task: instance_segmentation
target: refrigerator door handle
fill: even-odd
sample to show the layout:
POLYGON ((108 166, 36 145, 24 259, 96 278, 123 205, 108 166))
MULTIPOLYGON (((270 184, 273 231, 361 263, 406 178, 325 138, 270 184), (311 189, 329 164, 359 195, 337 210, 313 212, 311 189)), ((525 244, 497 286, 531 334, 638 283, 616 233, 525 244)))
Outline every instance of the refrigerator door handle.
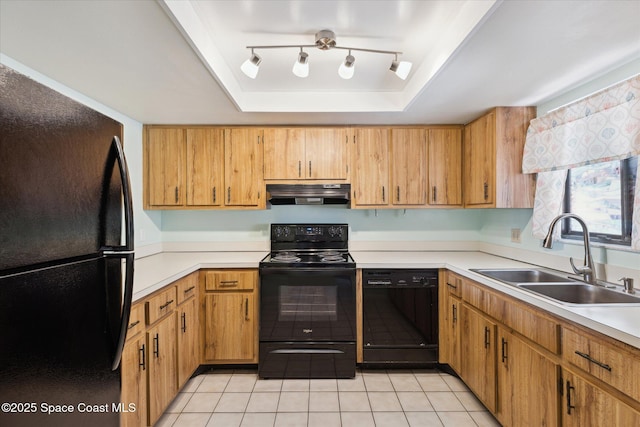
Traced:
POLYGON ((128 253, 132 253, 134 249, 134 235, 133 212, 133 207, 131 191, 131 187, 128 169, 124 152, 121 142, 118 136, 113 136, 112 145, 117 154, 117 161, 119 170, 121 177, 123 198, 125 227, 125 244, 120 246, 105 247, 101 250, 104 256, 120 256, 128 253))
POLYGON ((132 302, 134 271, 134 238, 133 213, 131 187, 128 169, 124 152, 121 142, 118 136, 113 136, 112 145, 117 154, 117 161, 122 183, 123 203, 125 227, 125 244, 120 246, 106 247, 102 248, 102 254, 107 257, 117 257, 125 260, 125 266, 126 270, 125 277, 124 292, 122 303, 119 333, 116 344, 112 366, 112 370, 117 370, 119 366, 128 328, 129 319, 132 302))
POLYGON ((119 366, 126 338, 129 323, 131 304, 132 306, 132 296, 134 272, 134 253, 129 253, 121 256, 126 260, 125 266, 126 270, 124 292, 122 304, 120 325, 118 338, 116 345, 112 366, 112 370, 117 370, 119 366))

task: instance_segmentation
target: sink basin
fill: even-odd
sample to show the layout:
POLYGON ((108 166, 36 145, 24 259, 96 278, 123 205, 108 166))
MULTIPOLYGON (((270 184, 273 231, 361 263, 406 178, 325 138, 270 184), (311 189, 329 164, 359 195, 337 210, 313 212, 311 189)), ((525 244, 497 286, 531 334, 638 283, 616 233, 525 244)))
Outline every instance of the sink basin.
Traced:
POLYGON ((538 269, 473 269, 471 270, 491 278, 511 284, 526 283, 550 283, 567 282, 572 283, 574 282, 567 277, 554 274, 538 269))
POLYGON ((516 285, 520 288, 525 289, 550 298, 563 302, 575 304, 620 304, 631 303, 640 304, 640 296, 635 296, 609 289, 584 283, 577 283, 556 283, 552 284, 538 283, 521 283, 516 285))

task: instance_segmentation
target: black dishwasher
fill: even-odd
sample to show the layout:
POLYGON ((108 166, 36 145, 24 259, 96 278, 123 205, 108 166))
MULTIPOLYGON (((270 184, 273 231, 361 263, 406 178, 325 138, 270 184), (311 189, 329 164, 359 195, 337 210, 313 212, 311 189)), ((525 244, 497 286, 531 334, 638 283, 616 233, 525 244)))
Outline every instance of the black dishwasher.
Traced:
POLYGON ((373 366, 420 367, 437 364, 438 358, 438 269, 362 269, 363 295, 363 364, 373 366))

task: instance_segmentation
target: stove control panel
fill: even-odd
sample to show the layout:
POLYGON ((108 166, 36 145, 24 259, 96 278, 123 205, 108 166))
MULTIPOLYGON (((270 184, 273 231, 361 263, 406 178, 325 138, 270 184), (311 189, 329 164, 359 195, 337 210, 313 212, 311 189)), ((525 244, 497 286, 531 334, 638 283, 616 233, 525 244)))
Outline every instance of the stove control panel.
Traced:
POLYGON ((348 242, 348 224, 271 224, 271 242, 348 242))

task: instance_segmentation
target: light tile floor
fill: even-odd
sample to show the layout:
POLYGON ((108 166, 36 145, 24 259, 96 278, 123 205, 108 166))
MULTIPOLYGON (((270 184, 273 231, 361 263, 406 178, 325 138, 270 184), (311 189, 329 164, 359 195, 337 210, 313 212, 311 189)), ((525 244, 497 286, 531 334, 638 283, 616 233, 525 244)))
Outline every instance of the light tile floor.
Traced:
POLYGON ((458 378, 435 370, 359 370, 355 379, 335 380, 261 380, 255 371, 243 370, 216 369, 192 378, 174 400, 156 426, 167 427, 207 426, 212 427, 283 427, 287 426, 330 427, 338 426, 353 427, 368 426, 385 427, 452 426, 456 427, 475 426, 498 426, 500 425, 458 378))

